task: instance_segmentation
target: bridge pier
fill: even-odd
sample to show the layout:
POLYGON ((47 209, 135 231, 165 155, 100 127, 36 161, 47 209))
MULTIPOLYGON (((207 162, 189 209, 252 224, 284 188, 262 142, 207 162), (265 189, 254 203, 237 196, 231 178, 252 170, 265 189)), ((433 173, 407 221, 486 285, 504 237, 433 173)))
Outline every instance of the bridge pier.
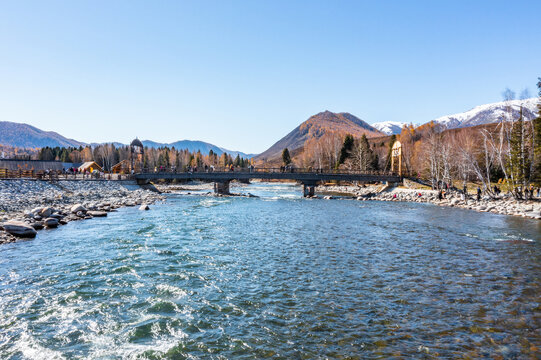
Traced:
POLYGON ((306 183, 307 182, 303 183, 303 196, 306 197, 311 197, 315 196, 315 188, 317 184, 314 182, 310 182, 306 183))
POLYGON ((146 185, 150 183, 150 180, 148 179, 141 179, 137 178, 136 181, 138 185, 146 185))
POLYGON ((214 184, 214 190, 215 194, 228 195, 230 194, 229 190, 230 188, 230 181, 228 180, 224 181, 216 182, 214 184))

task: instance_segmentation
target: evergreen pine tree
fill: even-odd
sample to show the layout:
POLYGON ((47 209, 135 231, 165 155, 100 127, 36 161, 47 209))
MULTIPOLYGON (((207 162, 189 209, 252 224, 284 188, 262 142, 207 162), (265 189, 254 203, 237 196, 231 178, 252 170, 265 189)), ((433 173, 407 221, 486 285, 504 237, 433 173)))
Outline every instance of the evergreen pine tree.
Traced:
POLYGON ((170 166, 170 161, 169 150, 168 147, 165 151, 164 159, 165 163, 165 165, 168 169, 170 166))
POLYGON ((372 158, 371 169, 374 170, 379 170, 379 158, 378 154, 373 154, 372 158))
MULTIPOLYGON (((513 190, 520 185, 523 189, 527 188, 529 177, 530 159, 528 155, 528 145, 522 107, 521 106, 518 120, 513 123, 511 131, 509 167, 511 172, 511 179, 513 190)), ((516 193, 516 196, 520 197, 520 194, 516 193)))
POLYGON ((50 147, 46 146, 46 147, 41 149, 39 155, 39 160, 53 161, 55 158, 55 156, 52 149, 50 147))
POLYGON ((358 153, 359 170, 364 171, 371 170, 373 165, 373 152, 367 139, 366 135, 363 134, 359 142, 358 153))
POLYGON ((352 135, 348 134, 345 138, 341 149, 340 152, 339 162, 338 162, 337 166, 344 163, 345 161, 350 155, 354 145, 354 139, 352 135))
POLYGON ((65 162, 69 162, 69 154, 68 149, 64 148, 63 148, 60 154, 60 161, 65 162))
POLYGON ((290 154, 288 148, 285 148, 282 153, 282 160, 285 166, 289 165, 291 163, 291 159, 290 154))

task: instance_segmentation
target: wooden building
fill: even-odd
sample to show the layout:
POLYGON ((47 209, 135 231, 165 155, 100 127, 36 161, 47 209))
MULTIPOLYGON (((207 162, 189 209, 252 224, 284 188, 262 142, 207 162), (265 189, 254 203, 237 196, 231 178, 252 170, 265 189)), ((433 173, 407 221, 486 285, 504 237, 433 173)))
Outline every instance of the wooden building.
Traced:
POLYGON ((131 171, 131 165, 129 160, 122 160, 122 161, 115 165, 111 168, 112 173, 119 174, 129 174, 131 171))
POLYGON ((85 162, 78 168, 79 172, 84 172, 86 169, 86 171, 92 173, 95 169, 101 172, 104 170, 94 161, 88 161, 90 162, 85 162))

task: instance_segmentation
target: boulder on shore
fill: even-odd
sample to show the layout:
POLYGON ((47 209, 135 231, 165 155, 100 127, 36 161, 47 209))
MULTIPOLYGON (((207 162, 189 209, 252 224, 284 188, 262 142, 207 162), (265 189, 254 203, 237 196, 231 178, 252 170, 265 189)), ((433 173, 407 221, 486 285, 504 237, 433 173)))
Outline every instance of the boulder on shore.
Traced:
POLYGON ((71 207, 70 211, 75 214, 79 212, 85 212, 88 210, 81 204, 76 204, 71 207))
POLYGON ((88 211, 87 214, 93 217, 103 217, 107 216, 107 213, 104 211, 88 211))
POLYGON ((31 226, 21 221, 12 220, 3 224, 3 227, 6 232, 17 237, 28 238, 33 238, 37 235, 37 231, 31 226))
POLYGON ((140 206, 139 209, 140 210, 145 211, 143 210, 148 210, 150 209, 148 205, 144 204, 140 206))
POLYGON ((43 220, 43 224, 48 228, 54 228, 58 227, 59 223, 58 219, 50 217, 43 220))
POLYGON ((44 226, 42 222, 38 221, 36 222, 34 222, 29 225, 32 226, 35 230, 39 230, 43 229, 44 226))
POLYGON ((53 213, 53 209, 50 207, 44 207, 36 214, 43 218, 47 218, 48 217, 53 213))

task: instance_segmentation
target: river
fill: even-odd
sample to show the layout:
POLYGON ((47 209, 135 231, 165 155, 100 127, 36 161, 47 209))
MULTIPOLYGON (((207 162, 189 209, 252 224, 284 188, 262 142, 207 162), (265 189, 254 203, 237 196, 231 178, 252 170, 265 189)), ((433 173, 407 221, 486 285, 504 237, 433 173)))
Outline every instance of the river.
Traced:
POLYGON ((0 358, 27 359, 81 358, 100 359, 132 358, 291 359, 333 358, 435 358, 439 357, 534 358, 540 356, 541 329, 541 221, 414 203, 303 199, 299 186, 280 184, 258 184, 235 189, 261 197, 211 197, 195 194, 169 195, 167 201, 152 206, 150 212, 128 207, 105 217, 71 223, 58 229, 41 231, 36 239, 0 246, 0 358))

